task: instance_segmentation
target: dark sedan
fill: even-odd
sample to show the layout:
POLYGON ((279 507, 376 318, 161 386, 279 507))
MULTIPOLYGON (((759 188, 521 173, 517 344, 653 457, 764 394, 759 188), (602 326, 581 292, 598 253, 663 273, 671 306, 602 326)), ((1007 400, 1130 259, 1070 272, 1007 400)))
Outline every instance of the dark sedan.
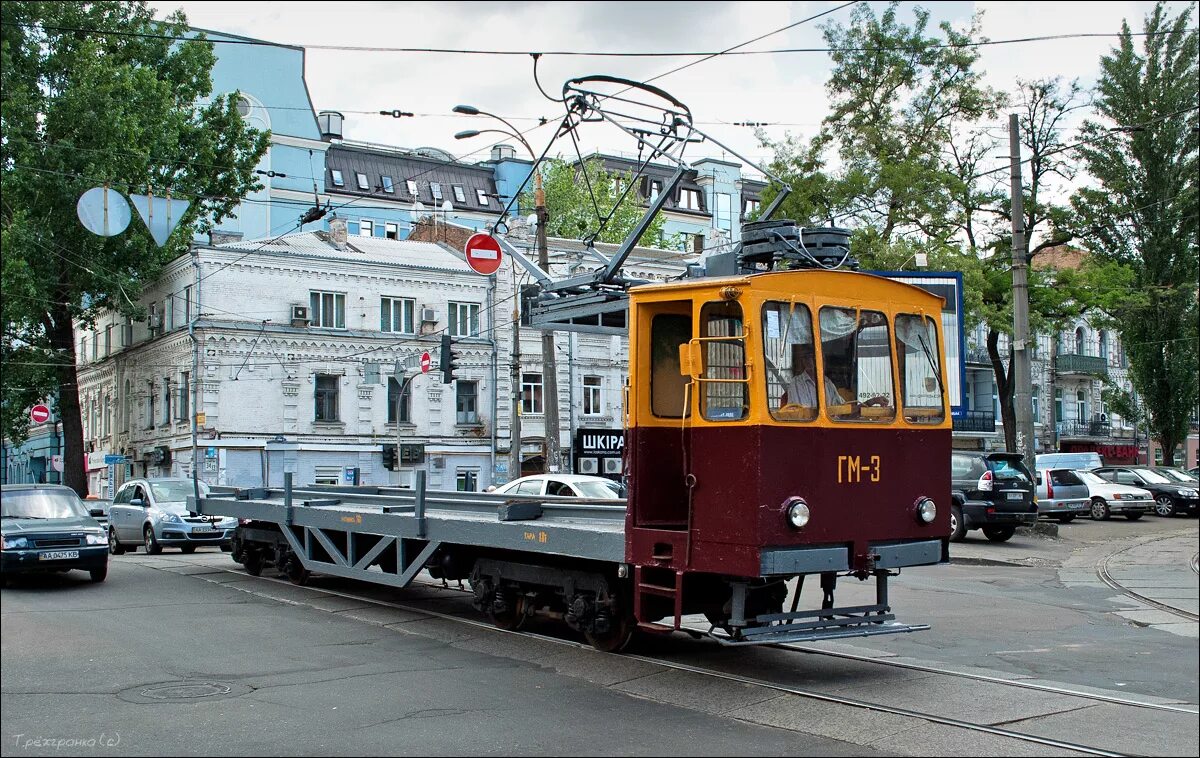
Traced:
POLYGON ((103 582, 107 575, 108 547, 104 530, 88 511, 72 489, 61 485, 34 484, 30 485, 6 485, 0 489, 2 548, 0 552, 0 573, 6 586, 14 576, 23 573, 78 570, 88 571, 93 582, 103 582))
POLYGON ((1195 484, 1187 484, 1173 480, 1148 467, 1102 467, 1092 470, 1095 474, 1109 481, 1138 487, 1150 491, 1155 500, 1155 511, 1157 515, 1165 517, 1180 514, 1195 514, 1200 506, 1200 495, 1195 484))

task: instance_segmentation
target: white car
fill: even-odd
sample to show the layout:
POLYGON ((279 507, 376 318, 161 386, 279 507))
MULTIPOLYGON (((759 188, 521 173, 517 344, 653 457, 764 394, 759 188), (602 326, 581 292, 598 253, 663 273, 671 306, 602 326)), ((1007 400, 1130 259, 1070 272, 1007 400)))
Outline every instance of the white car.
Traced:
POLYGON ((530 496, 554 496, 577 497, 596 499, 620 499, 624 497, 624 487, 621 483, 601 477, 586 475, 558 474, 545 474, 528 476, 516 479, 494 490, 498 494, 530 496))
POLYGON ((1144 514, 1153 510, 1154 504, 1153 497, 1149 491, 1129 486, 1112 483, 1089 471, 1075 471, 1076 475, 1088 486, 1091 503, 1090 508, 1091 518, 1095 520, 1109 520, 1113 514, 1119 513, 1130 521, 1140 519, 1144 514))

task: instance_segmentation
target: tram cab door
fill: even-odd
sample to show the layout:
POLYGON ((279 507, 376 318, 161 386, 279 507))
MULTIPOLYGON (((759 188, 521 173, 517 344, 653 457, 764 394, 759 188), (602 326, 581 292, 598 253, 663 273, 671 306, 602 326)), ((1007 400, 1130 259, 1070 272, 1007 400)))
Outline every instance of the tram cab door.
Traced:
POLYGON ((639 308, 640 344, 638 352, 637 392, 640 399, 636 405, 631 503, 635 526, 653 529, 686 530, 688 521, 688 496, 685 465, 685 432, 691 417, 691 396, 690 377, 681 371, 681 346, 686 348, 693 336, 693 313, 691 300, 644 304, 639 308))

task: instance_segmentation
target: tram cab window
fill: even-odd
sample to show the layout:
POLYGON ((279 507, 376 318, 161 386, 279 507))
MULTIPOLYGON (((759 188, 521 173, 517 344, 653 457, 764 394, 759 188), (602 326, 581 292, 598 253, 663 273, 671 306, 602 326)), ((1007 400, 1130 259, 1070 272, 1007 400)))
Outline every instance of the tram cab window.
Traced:
POLYGON ((746 417, 748 410, 748 384, 746 378, 744 334, 742 308, 737 302, 721 301, 704 304, 700 312, 704 382, 699 383, 703 417, 708 420, 719 421, 739 420, 746 417))
POLYGON ((691 315, 675 313, 661 313, 654 315, 651 323, 650 346, 650 388, 651 410, 654 416, 662 418, 679 418, 688 416, 690 409, 686 407, 687 396, 686 389, 690 378, 681 373, 679 359, 679 346, 689 342, 692 336, 691 315))
POLYGON ((893 421, 896 413, 888 322, 886 315, 877 311, 836 307, 821 308, 819 320, 824 379, 833 386, 840 403, 826 403, 827 416, 836 421, 870 422, 879 423, 893 421))
MULTIPOLYGON (((805 304, 770 302, 764 305, 762 330, 768 411, 775 420, 795 422, 812 421, 817 417, 818 407, 817 377, 811 312, 805 304)), ((840 404, 840 398, 827 394, 834 389, 831 383, 825 382, 828 403, 832 397, 835 404, 840 404)))
POLYGON ((896 349, 904 417, 909 423, 934 424, 944 421, 941 362, 936 327, 931 318, 915 315, 901 314, 896 317, 896 349))

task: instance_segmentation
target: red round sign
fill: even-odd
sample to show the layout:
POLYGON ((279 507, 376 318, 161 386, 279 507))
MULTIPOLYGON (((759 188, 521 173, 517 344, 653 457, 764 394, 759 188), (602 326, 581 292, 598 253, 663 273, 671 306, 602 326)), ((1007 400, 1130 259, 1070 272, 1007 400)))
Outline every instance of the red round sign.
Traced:
POLYGON ((491 275, 499 269, 501 262, 501 249, 497 240, 485 233, 476 233, 469 238, 465 245, 465 252, 468 263, 475 272, 484 275, 491 275))
POLYGON ((428 352, 424 352, 420 358, 420 367, 423 373, 428 373, 430 369, 431 365, 431 357, 428 352))
POLYGON ((32 407, 30 411, 31 420, 35 423, 39 424, 44 423, 50 419, 50 410, 46 405, 38 404, 32 407))

